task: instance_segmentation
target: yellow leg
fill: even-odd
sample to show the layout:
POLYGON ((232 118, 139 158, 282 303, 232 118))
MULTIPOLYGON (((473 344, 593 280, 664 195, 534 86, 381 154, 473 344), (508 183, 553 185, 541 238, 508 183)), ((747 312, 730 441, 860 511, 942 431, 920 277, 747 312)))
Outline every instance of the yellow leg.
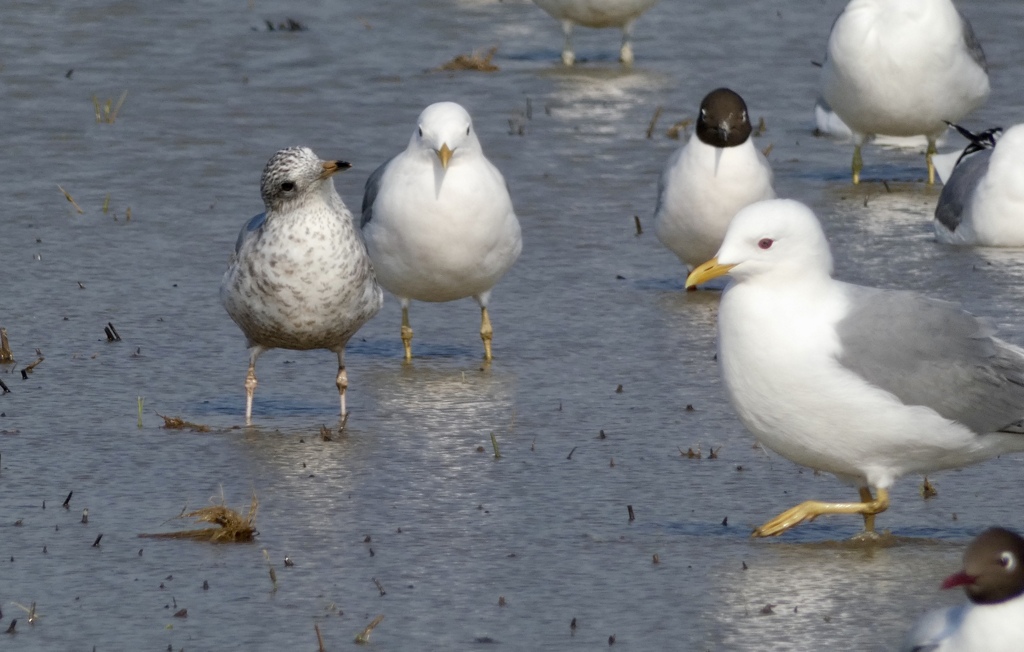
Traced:
POLYGON ((401 336, 403 343, 406 362, 411 361, 412 355, 411 342, 413 338, 413 330, 410 325, 407 306, 403 306, 402 311, 402 317, 401 336))
POLYGON ((860 181, 860 175, 863 165, 861 153, 861 145, 859 142, 855 147, 852 163, 852 181, 856 186, 860 181))
POLYGON ((488 361, 492 361, 492 353, 491 344, 493 336, 493 331, 489 317, 488 312, 486 307, 481 307, 481 323, 480 336, 483 341, 485 350, 484 360, 488 361))
POLYGON ((865 527, 868 528, 870 516, 870 527, 874 528, 874 516, 886 510, 889 505, 889 497, 887 489, 878 489, 876 498, 872 499, 868 489, 861 489, 860 495, 863 502, 847 503, 827 503, 816 501, 807 501, 786 511, 753 531, 752 536, 761 537, 776 536, 789 529, 801 523, 811 521, 823 514, 862 514, 865 518, 865 527))
POLYGON ((928 137, 928 148, 926 154, 926 158, 928 173, 928 185, 934 185, 935 179, 935 169, 933 160, 933 156, 937 153, 935 139, 928 137))
POLYGON ((257 386, 257 379, 255 374, 254 361, 251 361, 249 367, 245 383, 246 395, 246 424, 251 426, 251 418, 254 393, 257 386))
MULTIPOLYGON (((876 513, 863 513, 864 529, 867 532, 874 532, 875 519, 876 513)), ((862 503, 870 503, 874 501, 874 499, 869 488, 865 487, 860 487, 859 492, 862 503)))

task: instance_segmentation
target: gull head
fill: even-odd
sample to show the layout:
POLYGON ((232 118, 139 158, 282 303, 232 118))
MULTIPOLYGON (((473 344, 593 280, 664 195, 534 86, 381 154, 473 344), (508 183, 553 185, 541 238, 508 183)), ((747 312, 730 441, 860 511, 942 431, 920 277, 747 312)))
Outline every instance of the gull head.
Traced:
POLYGON ((736 282, 754 278, 771 278, 773 282, 792 284, 805 279, 829 278, 832 271, 832 258, 828 244, 819 222, 810 208, 794 200, 775 199, 757 202, 740 210, 732 220, 716 257, 694 269, 685 282, 688 288, 729 273, 736 282))
POLYGON ((263 170, 261 181, 261 194, 267 210, 279 211, 287 205, 302 201, 311 196, 326 183, 332 187, 330 177, 337 172, 351 167, 350 163, 338 160, 321 160, 309 147, 293 147, 277 151, 270 159, 263 170))
POLYGON ((746 104, 741 96, 728 88, 719 88, 709 93, 702 101, 696 127, 696 134, 701 141, 709 145, 720 148, 733 147, 740 145, 747 141, 752 131, 746 104))
POLYGON ((409 149, 428 152, 437 157, 443 169, 447 170, 450 162, 470 153, 479 152, 480 147, 469 113, 459 104, 452 102, 440 102, 428 106, 419 116, 417 128, 413 133, 409 149))
POLYGON ((962 585, 971 601, 978 604, 993 604, 1010 600, 1024 593, 1024 539, 1009 530, 995 527, 987 530, 976 537, 965 551, 963 570, 947 578, 941 586, 946 589, 962 585))

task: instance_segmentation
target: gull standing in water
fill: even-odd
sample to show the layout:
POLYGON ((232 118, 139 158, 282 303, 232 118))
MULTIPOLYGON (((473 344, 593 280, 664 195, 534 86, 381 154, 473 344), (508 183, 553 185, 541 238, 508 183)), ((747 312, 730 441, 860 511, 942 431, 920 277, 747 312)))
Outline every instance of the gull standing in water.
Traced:
POLYGON ((511 267, 522 250, 521 229, 502 173, 484 156, 469 113, 456 102, 439 102, 424 108, 406 149, 376 169, 366 183, 362 209, 361 229, 380 284, 400 300, 402 311, 401 335, 407 360, 411 360, 413 331, 409 321, 409 301, 446 302, 473 296, 481 308, 481 333, 485 360, 491 360, 493 331, 487 308, 492 289, 511 267))
POLYGON ((220 290, 221 300, 228 313, 245 334, 251 355, 246 382, 246 422, 251 423, 253 397, 257 384, 255 365, 259 355, 272 348, 299 350, 328 349, 338 354, 337 384, 343 421, 347 416, 346 403, 347 376, 343 353, 348 340, 382 307, 383 293, 376 281, 367 251, 355 228, 352 215, 335 190, 332 175, 351 166, 346 161, 320 160, 309 147, 295 147, 278 151, 264 167, 260 188, 266 211, 252 218, 241 230, 220 290))
POLYGON ((861 514, 866 532, 874 531, 875 516, 888 508, 890 487, 901 475, 961 467, 1024 448, 1024 350, 992 336, 985 323, 952 304, 905 291, 891 291, 843 283, 832 278, 832 256, 820 225, 810 208, 792 200, 768 200, 744 208, 734 217, 717 256, 694 270, 685 282, 689 287, 727 273, 733 278, 722 295, 718 319, 718 360, 725 389, 742 422, 762 444, 797 464, 831 473, 859 489, 860 502, 843 503, 804 502, 755 529, 755 536, 772 536, 824 514, 861 514))
POLYGON ((630 65, 635 61, 631 42, 633 25, 637 18, 656 4, 658 0, 533 0, 537 5, 561 23, 565 39, 562 55, 562 62, 567 66, 572 66, 576 60, 572 39, 573 27, 578 24, 590 28, 618 28, 622 30, 623 36, 620 51, 620 60, 623 64, 630 65))
POLYGON ((853 183, 859 183, 862 168, 861 145, 872 135, 906 136, 925 135, 928 143, 927 156, 929 185, 934 183, 934 167, 932 161, 936 140, 947 128, 946 121, 956 122, 982 105, 990 92, 985 55, 968 21, 949 0, 851 0, 832 26, 821 74, 821 91, 824 99, 853 132, 855 147, 852 164, 853 183))
POLYGON ((712 257, 721 244, 731 220, 738 210, 754 202, 775 197, 771 166, 750 138, 752 130, 746 105, 741 96, 727 88, 719 88, 708 94, 702 101, 695 131, 688 142, 671 156, 661 177, 655 214, 655 229, 659 240, 679 258, 688 271, 712 257))

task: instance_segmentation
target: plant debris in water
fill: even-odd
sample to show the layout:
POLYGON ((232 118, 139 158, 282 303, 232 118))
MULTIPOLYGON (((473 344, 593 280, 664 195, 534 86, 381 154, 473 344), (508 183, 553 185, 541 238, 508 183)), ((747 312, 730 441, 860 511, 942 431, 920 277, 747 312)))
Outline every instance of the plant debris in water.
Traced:
POLYGON ((171 417, 158 414, 164 421, 162 428, 176 430, 189 429, 195 432, 210 432, 210 427, 203 424, 199 424, 187 421, 179 417, 171 417))
POLYGON ((485 72, 494 72, 499 70, 498 66, 492 63, 492 59, 499 47, 495 46, 485 52, 478 50, 470 54, 462 54, 458 55, 448 62, 442 65, 438 70, 447 71, 460 71, 467 70, 485 72))
POLYGON ((255 519, 259 502, 254 492, 248 512, 245 516, 223 504, 217 504, 179 515, 175 518, 191 518, 199 522, 215 524, 219 527, 204 528, 166 533, 143 534, 137 535, 141 538, 187 539, 216 543, 232 543, 253 542, 256 534, 255 519))

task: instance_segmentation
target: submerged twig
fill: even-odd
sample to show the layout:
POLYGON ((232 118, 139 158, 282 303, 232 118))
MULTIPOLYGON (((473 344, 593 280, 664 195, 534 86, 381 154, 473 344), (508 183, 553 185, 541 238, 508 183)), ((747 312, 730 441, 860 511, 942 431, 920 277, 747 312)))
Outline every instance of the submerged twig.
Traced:
POLYGON ((84 210, 79 206, 68 192, 62 186, 58 184, 58 188, 63 194, 68 202, 70 202, 76 210, 78 214, 83 214, 84 210))
POLYGON ((384 618, 383 613, 374 618, 355 638, 355 642, 358 644, 367 644, 369 641, 369 637, 374 628, 376 628, 384 618))
POLYGON ((245 516, 223 504, 216 504, 180 515, 175 518, 192 518, 199 522, 213 523, 220 527, 206 528, 167 533, 145 534, 137 535, 142 538, 190 539, 215 543, 233 543, 253 541, 256 534, 255 521, 259 503, 254 491, 248 512, 245 516))
POLYGON ((649 123, 648 128, 646 132, 646 138, 651 139, 657 123, 663 111, 663 107, 659 105, 656 109, 649 123))

